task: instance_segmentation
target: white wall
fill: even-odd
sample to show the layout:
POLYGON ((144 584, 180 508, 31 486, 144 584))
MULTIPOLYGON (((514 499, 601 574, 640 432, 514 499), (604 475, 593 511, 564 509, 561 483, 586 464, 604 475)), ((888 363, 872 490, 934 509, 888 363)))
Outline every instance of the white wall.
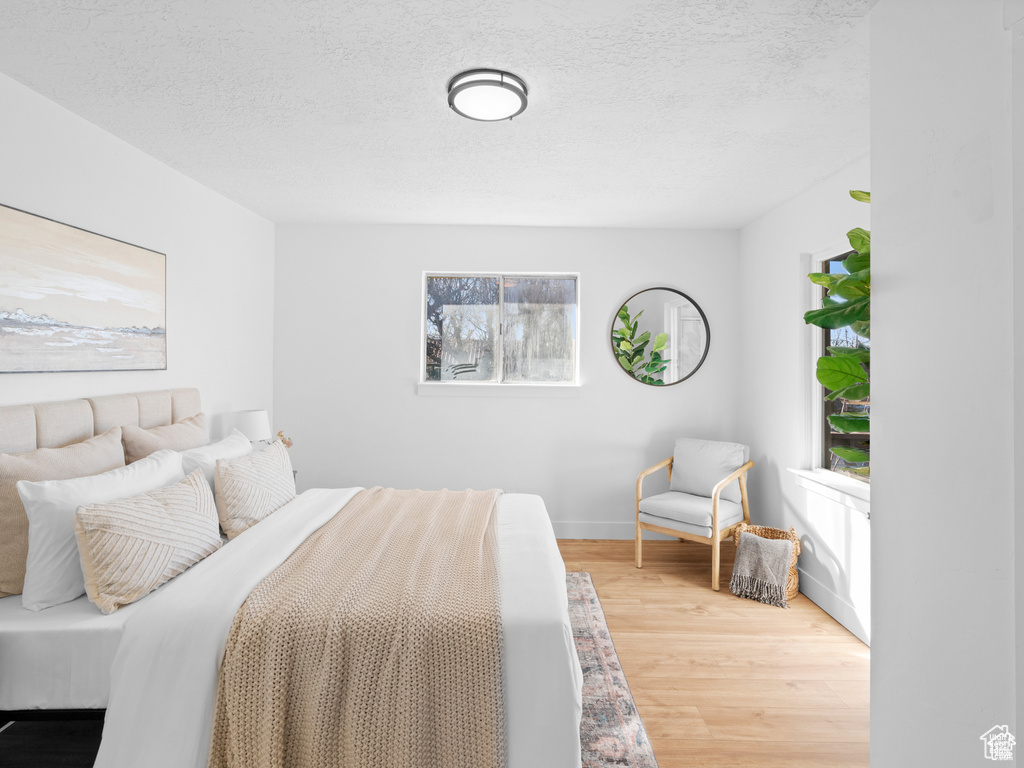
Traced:
POLYGON ((204 409, 213 414, 236 409, 270 407, 272 396, 272 366, 274 238, 273 224, 202 186, 7 77, 0 75, 0 199, 1 203, 167 254, 167 371, 0 374, 0 405, 196 385, 202 393, 204 409))
MULTIPOLYGON (((1024 455, 1024 420, 1016 418, 1023 414, 1024 394, 1024 267, 1020 266, 1024 263, 1024 0, 1006 0, 1005 24, 1012 29, 1012 83, 1013 205, 1014 231, 1013 235, 1014 351, 1014 388, 1013 392, 1015 436, 1014 448, 1015 462, 1014 489, 1014 507, 1018 506, 1018 496, 1024 489, 1024 463, 1015 459, 1024 455)), ((1024 565, 1015 563, 1015 614, 1016 678, 1017 723, 1014 734, 1024 733, 1024 565)), ((1024 553, 1024 524, 1015 522, 1014 553, 1024 553)))
POLYGON ((632 538, 636 473, 670 454, 675 437, 685 435, 735 440, 739 336, 736 232, 718 232, 422 226, 279 225, 277 231, 277 280, 275 340, 275 426, 296 439, 292 453, 301 489, 321 485, 385 485, 432 488, 492 487, 542 494, 560 537, 632 538), (423 271, 578 271, 581 297, 581 394, 574 399, 418 396, 423 271), (621 302, 641 288, 661 285, 678 288, 698 302, 709 318, 712 344, 705 365, 688 381, 662 389, 639 384, 622 373, 609 348, 610 323, 621 302))
POLYGON ((871 24, 873 291, 873 516, 872 767, 879 768, 914 765, 986 765, 979 736, 995 725, 1014 724, 1014 470, 1013 337, 1010 36, 1003 28, 1001 0, 883 0, 873 10, 871 24))
POLYGON ((871 189, 868 158, 863 158, 745 227, 740 234, 741 326, 752 331, 741 335, 738 353, 744 385, 738 403, 740 441, 750 445, 759 472, 750 484, 752 521, 785 529, 794 527, 803 541, 799 565, 802 591, 866 642, 870 637, 870 526, 863 512, 799 488, 788 468, 810 469, 810 415, 814 358, 811 337, 817 330, 802 321, 803 312, 811 308, 812 294, 807 278, 812 254, 822 258, 838 255, 850 249, 844 233, 855 227, 870 228, 870 207, 850 199, 849 189, 871 189))

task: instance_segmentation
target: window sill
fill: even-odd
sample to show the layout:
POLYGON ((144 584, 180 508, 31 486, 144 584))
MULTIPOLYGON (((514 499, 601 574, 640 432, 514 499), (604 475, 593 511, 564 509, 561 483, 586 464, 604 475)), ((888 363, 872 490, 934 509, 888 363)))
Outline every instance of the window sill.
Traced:
POLYGON ((808 491, 845 505, 862 513, 870 520, 870 484, 824 469, 809 470, 789 468, 789 472, 795 476, 797 485, 808 491))
POLYGON ((490 382, 463 382, 459 383, 437 382, 418 382, 417 387, 417 394, 423 396, 484 397, 512 398, 580 398, 582 385, 574 384, 545 384, 541 383, 501 384, 490 382))

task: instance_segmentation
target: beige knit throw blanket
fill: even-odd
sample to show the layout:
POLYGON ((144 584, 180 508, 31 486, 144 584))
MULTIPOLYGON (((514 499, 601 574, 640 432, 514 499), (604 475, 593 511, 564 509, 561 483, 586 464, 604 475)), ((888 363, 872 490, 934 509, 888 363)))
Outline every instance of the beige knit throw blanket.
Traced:
POLYGON ((377 487, 361 492, 257 587, 235 615, 221 669, 209 764, 210 768, 504 768, 506 755, 501 656, 502 645, 495 504, 500 491, 401 491, 377 487))

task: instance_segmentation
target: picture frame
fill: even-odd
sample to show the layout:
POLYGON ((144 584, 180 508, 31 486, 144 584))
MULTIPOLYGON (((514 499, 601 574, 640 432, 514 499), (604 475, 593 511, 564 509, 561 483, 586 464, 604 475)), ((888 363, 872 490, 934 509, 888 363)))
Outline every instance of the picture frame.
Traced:
POLYGON ((166 255, 161 253, 0 203, 0 373, 98 371, 167 370, 166 329, 166 255))

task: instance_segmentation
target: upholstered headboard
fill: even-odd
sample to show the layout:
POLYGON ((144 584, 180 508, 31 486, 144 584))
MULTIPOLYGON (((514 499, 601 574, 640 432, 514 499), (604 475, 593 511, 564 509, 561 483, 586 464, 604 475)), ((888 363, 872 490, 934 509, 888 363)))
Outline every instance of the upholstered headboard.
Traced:
POLYGON ((114 426, 135 425, 146 429, 177 422, 201 412, 200 394, 194 387, 131 394, 109 395, 83 399, 0 407, 0 453, 22 453, 41 448, 55 448, 81 441, 102 433, 114 426))

